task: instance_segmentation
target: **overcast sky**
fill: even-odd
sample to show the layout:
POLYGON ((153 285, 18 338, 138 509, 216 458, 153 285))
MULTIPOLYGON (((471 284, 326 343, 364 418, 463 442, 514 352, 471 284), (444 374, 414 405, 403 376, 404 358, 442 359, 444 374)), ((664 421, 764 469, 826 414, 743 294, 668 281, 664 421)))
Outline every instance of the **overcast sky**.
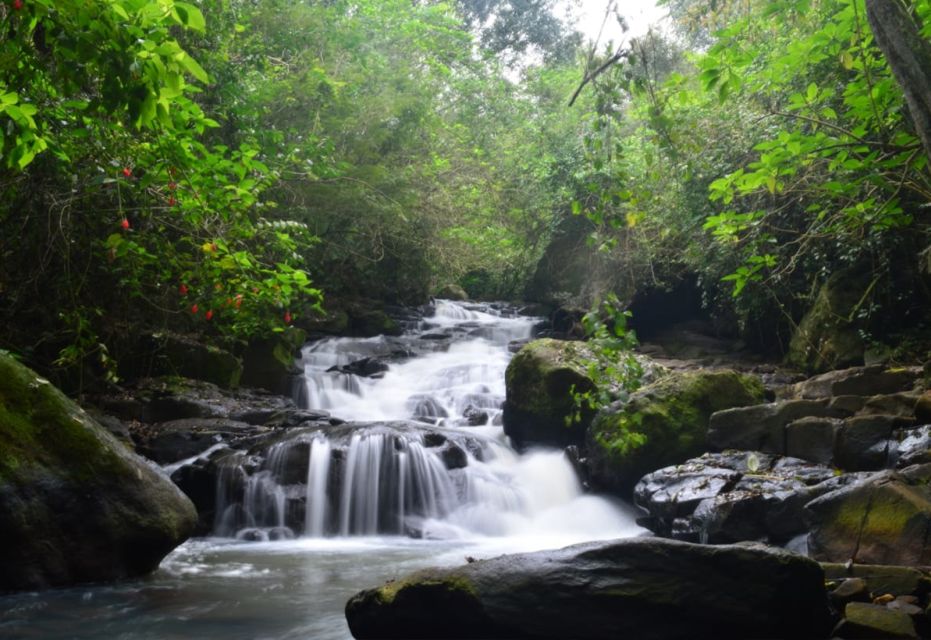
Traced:
MULTIPOLYGON (((665 14, 666 10, 656 6, 654 0, 614 0, 620 8, 620 13, 626 17, 630 30, 626 37, 642 35, 650 25, 659 22, 665 14)), ((578 28, 588 37, 593 39, 597 36, 604 17, 606 8, 611 0, 581 0, 580 7, 575 10, 579 18, 578 28)), ((610 39, 618 40, 623 33, 612 15, 606 24, 605 29, 601 42, 603 43, 610 39)))

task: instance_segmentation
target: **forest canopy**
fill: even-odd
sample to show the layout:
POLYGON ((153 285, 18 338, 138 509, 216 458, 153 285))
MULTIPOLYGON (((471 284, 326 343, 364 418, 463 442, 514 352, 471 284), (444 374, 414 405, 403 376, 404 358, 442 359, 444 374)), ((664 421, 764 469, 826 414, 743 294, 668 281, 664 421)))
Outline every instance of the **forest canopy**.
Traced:
MULTIPOLYGON (((521 299, 586 308, 612 292, 628 302, 643 290, 673 290, 684 282, 700 294, 702 313, 720 331, 740 336, 762 350, 782 352, 829 279, 842 277, 849 303, 844 314, 865 342, 880 342, 902 330, 921 330, 927 303, 927 205, 931 189, 920 120, 911 115, 903 86, 874 37, 864 0, 721 1, 667 0, 668 25, 614 44, 585 42, 552 1, 343 1, 3 0, 0 11, 0 226, 0 344, 45 370, 85 368, 113 377, 123 337, 141 329, 193 332, 215 342, 240 343, 316 319, 335 301, 359 297, 385 304, 422 304, 445 283, 459 283, 472 297, 521 299)), ((931 40, 931 5, 925 0, 902 4, 919 49, 931 40)))

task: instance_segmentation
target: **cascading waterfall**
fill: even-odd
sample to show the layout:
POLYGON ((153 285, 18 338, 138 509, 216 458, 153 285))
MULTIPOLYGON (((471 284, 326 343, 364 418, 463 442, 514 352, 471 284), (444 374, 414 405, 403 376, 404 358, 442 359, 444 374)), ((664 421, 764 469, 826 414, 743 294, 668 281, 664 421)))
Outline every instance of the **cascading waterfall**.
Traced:
POLYGON ((531 452, 520 457, 508 447, 500 423, 509 342, 530 338, 535 319, 505 314, 491 307, 438 301, 434 313, 401 337, 323 339, 305 347, 300 361, 305 377, 297 396, 305 408, 326 411, 350 422, 336 426, 293 429, 265 449, 230 456, 219 472, 215 534, 252 539, 280 539, 296 534, 312 537, 397 534, 433 538, 461 538, 533 534, 539 530, 569 532, 583 525, 589 538, 593 529, 602 529, 605 536, 627 534, 633 525, 611 502, 584 495, 567 458, 560 452, 531 452))

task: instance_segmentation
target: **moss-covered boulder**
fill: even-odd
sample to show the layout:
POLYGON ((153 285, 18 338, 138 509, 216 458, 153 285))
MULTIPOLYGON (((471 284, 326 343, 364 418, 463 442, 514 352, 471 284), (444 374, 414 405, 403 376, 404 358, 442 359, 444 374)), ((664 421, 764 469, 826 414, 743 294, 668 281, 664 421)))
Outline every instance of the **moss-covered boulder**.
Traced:
POLYGON ((234 388, 239 385, 242 372, 242 362, 227 350, 201 342, 193 337, 168 332, 140 335, 129 356, 120 359, 120 375, 125 380, 134 380, 146 377, 159 376, 180 376, 209 382, 224 388, 234 388))
POLYGON ((533 445, 562 447, 571 444, 582 444, 585 430, 595 413, 588 410, 582 411, 581 420, 572 424, 567 423, 575 408, 571 390, 583 393, 594 388, 594 383, 587 373, 585 360, 593 356, 585 343, 564 341, 547 338, 533 341, 522 347, 509 363, 506 373, 506 397, 503 416, 505 432, 519 450, 533 445))
POLYGON ((154 570, 167 553, 187 538, 195 527, 197 515, 191 502, 164 475, 130 451, 56 388, 7 354, 0 351, 0 568, 0 591, 32 589, 137 576, 154 570))
POLYGON ((435 297, 443 299, 458 301, 465 301, 469 299, 467 292, 460 286, 456 284, 447 284, 438 290, 435 297))
POLYGON ((830 623, 823 573, 815 561, 785 551, 761 546, 699 545, 652 538, 635 538, 577 545, 558 550, 497 557, 451 569, 429 569, 356 595, 347 603, 346 616, 354 638, 571 638, 580 639, 631 638, 654 640, 774 638, 826 638, 830 623))
POLYGON ((637 391, 626 401, 601 412, 594 419, 586 434, 589 478, 596 488, 612 492, 627 498, 638 479, 647 473, 671 465, 681 463, 706 451, 709 420, 712 413, 730 408, 757 404, 763 401, 764 389, 759 377, 726 370, 711 371, 699 370, 672 373, 637 391))
POLYGON ((845 562, 852 560, 857 563, 918 566, 931 564, 931 542, 927 534, 931 526, 931 464, 905 470, 901 473, 888 471, 878 473, 865 480, 824 495, 806 505, 812 527, 809 537, 809 547, 812 557, 827 562, 845 562))
POLYGON ((854 318, 858 307, 862 302, 864 290, 869 283, 862 275, 851 271, 841 271, 831 276, 822 286, 811 307, 801 321, 791 339, 787 359, 790 364, 806 371, 815 373, 863 364, 866 347, 859 326, 854 318))
POLYGON ((245 386, 265 389, 281 395, 290 395, 292 377, 301 372, 296 366, 296 357, 306 338, 306 331, 291 326, 287 331, 268 338, 256 339, 250 342, 242 353, 243 369, 240 382, 245 386))

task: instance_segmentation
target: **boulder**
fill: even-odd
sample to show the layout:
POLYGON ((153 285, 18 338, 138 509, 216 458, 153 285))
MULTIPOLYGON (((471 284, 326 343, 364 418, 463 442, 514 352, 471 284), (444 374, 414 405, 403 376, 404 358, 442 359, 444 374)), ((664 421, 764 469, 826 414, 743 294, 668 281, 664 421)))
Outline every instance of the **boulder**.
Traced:
POLYGON ((774 543, 784 543, 807 530, 804 507, 811 499, 836 487, 839 481, 831 468, 792 458, 782 458, 767 454, 730 451, 722 453, 708 453, 679 465, 667 467, 644 476, 634 490, 635 504, 649 514, 637 522, 659 535, 694 542, 727 543, 745 540, 764 540, 774 543))
POLYGON ((915 596, 923 600, 931 591, 931 578, 924 572, 916 568, 899 566, 837 563, 822 562, 821 564, 827 579, 834 580, 859 578, 866 582, 870 592, 874 594, 892 594, 896 596, 915 596))
POLYGON ((295 375, 302 373, 296 365, 296 355, 306 339, 306 332, 290 326, 286 332, 276 334, 272 337, 252 340, 242 353, 243 369, 240 383, 245 386, 265 389, 280 395, 290 395, 292 382, 295 375))
POLYGON ((451 283, 445 285, 438 290, 435 297, 443 299, 458 301, 465 301, 469 299, 467 292, 461 286, 451 283))
POLYGON ((726 370, 676 371, 633 393, 628 400, 599 413, 586 432, 589 476, 594 487, 627 497, 637 480, 646 473, 669 465, 683 462, 706 451, 708 447, 708 424, 712 413, 733 407, 757 404, 762 400, 764 390, 759 378, 726 370))
POLYGON ((843 422, 835 418, 827 418, 805 417, 786 425, 786 454, 793 457, 823 464, 832 464, 839 434, 843 427, 843 422))
POLYGON ((851 270, 835 272, 821 287, 816 298, 796 329, 790 341, 787 359, 790 364, 806 371, 816 372, 862 364, 864 360, 865 344, 858 323, 852 318, 856 309, 859 305, 868 281, 864 282, 864 275, 851 270))
POLYGON ((854 367, 830 371, 795 384, 793 388, 793 395, 798 398, 807 399, 821 399, 839 396, 873 396, 911 391, 921 375, 921 369, 916 367, 904 368, 888 368, 878 365, 866 367, 854 367))
POLYGON ((827 400, 788 399, 760 405, 731 408, 714 413, 709 420, 708 438, 709 446, 714 450, 736 449, 760 451, 782 455, 786 453, 786 437, 785 428, 789 423, 805 418, 840 418, 851 414, 843 409, 829 406, 827 400))
POLYGON ((901 429, 894 432, 889 448, 889 467, 902 468, 917 464, 925 464, 931 462, 931 425, 923 425, 912 429, 901 429))
POLYGON ((345 615, 355 638, 571 638, 582 639, 633 638, 649 640, 825 637, 831 625, 821 568, 809 559, 781 550, 756 545, 708 546, 659 539, 637 538, 588 543, 557 550, 498 557, 451 569, 428 569, 359 593, 348 601, 345 615))
POLYGON ((224 388, 234 388, 239 385, 243 369, 241 361, 230 352, 218 347, 205 344, 191 337, 165 332, 141 336, 128 356, 120 359, 120 377, 125 380, 135 380, 141 378, 157 376, 180 376, 209 382, 224 388))
POLYGON ((844 618, 837 626, 834 631, 834 636, 843 638, 856 639, 899 640, 915 639, 919 638, 911 618, 907 613, 879 605, 860 602, 851 602, 846 605, 844 612, 844 618))
POLYGON ((858 563, 904 565, 925 565, 931 563, 931 542, 927 537, 927 531, 931 530, 931 488, 927 483, 931 473, 931 469, 925 469, 909 477, 908 470, 901 473, 889 471, 880 472, 853 484, 825 494, 809 503, 806 507, 812 526, 808 544, 813 558, 824 561, 843 562, 850 560, 858 563))
POLYGON ((163 557, 192 533, 198 516, 192 504, 165 476, 129 450, 52 385, 5 353, 0 351, 0 567, 0 591, 33 589, 87 582, 112 580, 145 574, 156 568, 163 557))
POLYGON ((504 429, 516 448, 521 449, 531 445, 539 445, 561 447, 582 442, 586 428, 595 412, 583 407, 580 422, 569 423, 575 410, 571 390, 581 393, 593 390, 594 384, 586 369, 585 359, 593 357, 585 343, 561 341, 547 338, 533 341, 522 348, 511 360, 506 370, 506 400, 504 404, 504 429))

